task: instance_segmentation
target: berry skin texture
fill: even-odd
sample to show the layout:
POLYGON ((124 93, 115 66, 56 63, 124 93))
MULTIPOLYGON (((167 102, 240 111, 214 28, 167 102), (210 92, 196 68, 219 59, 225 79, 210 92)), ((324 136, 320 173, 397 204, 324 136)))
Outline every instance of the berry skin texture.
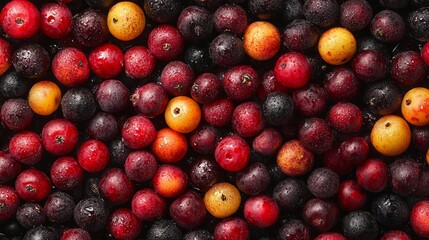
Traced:
POLYGON ((194 130, 199 125, 201 118, 201 110, 197 102, 191 98, 186 96, 178 96, 171 99, 168 103, 166 107, 164 115, 167 125, 172 129, 178 132, 183 133, 188 133, 194 130))
POLYGON ((2 76, 12 65, 12 54, 13 52, 12 45, 7 41, 2 38, 0 38, 0 76, 2 76))
POLYGON ((20 199, 17 193, 14 188, 11 187, 6 185, 0 185, 0 207, 1 205, 0 212, 0 221, 6 221, 12 218, 15 214, 19 206, 20 200, 20 199))
POLYGON ((157 220, 164 216, 167 208, 165 200, 160 196, 152 189, 148 188, 143 188, 136 192, 133 197, 131 201, 131 205, 132 211, 137 217, 140 221, 152 222, 157 220))
POLYGON ((425 63, 420 54, 416 51, 403 51, 395 56, 392 61, 390 75, 399 85, 406 86, 411 86, 423 81, 427 75, 427 68, 425 63))
POLYGON ((22 200, 29 202, 36 202, 41 201, 47 198, 51 191, 52 184, 48 176, 44 173, 39 170, 32 168, 23 171, 19 174, 15 182, 15 188, 18 195, 22 200))
POLYGON ((424 126, 429 125, 429 89, 421 87, 417 87, 408 91, 404 96, 402 100, 401 109, 402 114, 407 122, 413 125, 418 126, 424 126))
POLYGON ((92 173, 101 172, 108 164, 110 160, 109 150, 107 146, 102 141, 96 140, 86 140, 81 144, 77 154, 78 164, 86 171, 92 173))
POLYGON ((241 196, 239 190, 233 185, 229 183, 224 182, 218 183, 214 185, 205 193, 204 198, 204 203, 208 212, 213 216, 217 218, 226 218, 234 214, 238 209, 240 205, 241 201, 241 196))
POLYGON ((234 101, 241 102, 251 99, 256 93, 260 84, 259 81, 258 75, 255 69, 247 65, 238 65, 227 70, 224 75, 223 86, 226 93, 229 98, 234 101))
POLYGON ((34 132, 30 131, 25 131, 17 134, 12 137, 9 143, 9 152, 12 157, 17 161, 23 164, 28 165, 35 165, 42 159, 44 151, 41 139, 40 139, 39 135, 34 132))
POLYGON ((124 67, 126 75, 134 79, 142 79, 149 76, 154 70, 156 65, 156 59, 152 54, 146 47, 142 46, 133 46, 125 52, 124 57, 124 67))
POLYGON ((72 13, 69 8, 65 5, 60 3, 48 3, 42 7, 40 11, 41 17, 41 22, 40 29, 43 33, 49 37, 56 39, 60 39, 66 37, 70 33, 72 29, 73 19, 72 13))
POLYGON ((9 154, 5 152, 0 152, 0 185, 5 184, 16 178, 21 171, 21 164, 17 161, 9 154))
POLYGON ((7 34, 13 38, 17 39, 21 39, 28 38, 36 34, 40 27, 40 13, 38 9, 32 2, 24 0, 13 0, 6 4, 3 8, 0 14, 0 23, 1 27, 5 32, 7 34))
POLYGON ((170 205, 169 212, 173 220, 181 227, 185 229, 194 229, 198 227, 202 224, 206 217, 206 210, 204 202, 202 197, 197 193, 193 191, 189 191, 175 199, 170 205))
POLYGON ((411 131, 409 126, 406 121, 402 118, 398 116, 394 115, 389 115, 379 118, 373 127, 370 134, 370 139, 372 144, 376 150, 384 155, 389 156, 396 156, 401 154, 406 151, 411 141, 411 131))
POLYGON ((301 53, 297 52, 290 52, 284 54, 280 56, 276 62, 274 69, 274 74, 275 78, 279 83, 287 88, 296 89, 300 88, 307 84, 310 79, 312 71, 311 63, 305 55, 301 53))
POLYGON ((128 41, 137 38, 143 31, 145 27, 146 23, 145 15, 143 11, 140 6, 132 2, 127 1, 123 1, 117 3, 109 9, 107 17, 107 25, 110 33, 116 38, 122 41, 128 41))
POLYGON ((250 153, 251 149, 247 142, 242 138, 238 136, 227 136, 220 141, 216 147, 215 152, 215 158, 217 162, 221 167, 227 171, 232 172, 238 172, 246 167, 250 159, 250 153))
POLYGON ((247 199, 244 205, 244 217, 251 225, 262 228, 268 227, 274 224, 278 220, 280 213, 280 209, 275 200, 267 195, 258 195, 247 199))
POLYGON ((177 197, 186 191, 188 185, 188 181, 187 176, 183 171, 183 170, 176 166, 167 164, 159 166, 153 178, 152 179, 152 183, 155 191, 161 196, 165 198, 173 198, 177 197))
POLYGON ((185 156, 187 152, 188 148, 188 143, 186 137, 181 133, 175 131, 169 128, 160 129, 156 134, 155 138, 152 143, 151 148, 152 152, 157 159, 162 162, 167 163, 175 163, 181 161, 185 156))
POLYGON ((69 121, 65 119, 61 118, 56 118, 46 123, 43 127, 41 136, 43 147, 50 153, 56 155, 65 155, 69 153, 75 149, 77 145, 79 138, 79 134, 77 129, 75 125, 69 121))
POLYGON ((355 38, 351 32, 344 28, 336 27, 328 30, 323 33, 319 40, 318 46, 318 50, 320 55, 324 61, 332 65, 341 65, 351 60, 355 53, 357 48, 357 44, 355 38))
POLYGON ((261 61, 270 59, 276 55, 280 48, 281 42, 280 34, 277 28, 272 24, 268 22, 264 21, 258 21, 250 24, 247 28, 244 33, 243 40, 243 46, 246 53, 253 59, 261 61))
POLYGON ((103 79, 107 79, 116 77, 122 71, 124 64, 124 56, 120 48, 112 43, 107 43, 97 47, 90 52, 88 57, 89 65, 92 71, 99 77, 103 79))
POLYGON ((427 221, 427 217, 429 214, 429 201, 425 201, 424 200, 417 202, 413 207, 410 213, 410 219, 411 225, 414 231, 421 237, 425 238, 429 238, 429 225, 427 221))
POLYGON ((52 165, 50 171, 50 177, 53 183, 56 188, 64 191, 68 191, 73 190, 82 185, 84 181, 84 171, 80 166, 75 158, 66 156, 67 157, 62 157, 56 160, 52 165))
POLYGON ((142 230, 142 224, 136 216, 132 213, 131 209, 121 208, 113 211, 110 216, 107 224, 109 231, 115 239, 121 240, 125 240, 136 239, 140 234, 142 230))
POLYGON ((178 30, 174 27, 170 25, 160 25, 153 29, 150 33, 148 37, 148 47, 151 54, 157 59, 164 61, 171 61, 178 58, 182 54, 184 50, 185 43, 183 38, 180 34, 178 30))
POLYGON ((314 164, 314 155, 310 151, 306 149, 300 141, 295 139, 296 140, 290 140, 283 144, 279 151, 277 155, 277 164, 280 168, 283 173, 289 176, 298 176, 303 175, 309 172, 312 168, 314 164))
POLYGON ((55 55, 52 61, 52 71, 56 79, 62 84, 67 87, 74 87, 82 85, 87 82, 90 74, 90 67, 85 53, 80 50, 76 48, 69 47, 61 50, 55 55))
POLYGON ((375 158, 370 158, 356 168, 356 179, 360 186, 366 190, 370 192, 380 192, 385 189, 388 183, 389 179, 389 170, 387 164, 383 160, 375 158))
POLYGON ((48 81, 44 80, 36 83, 32 86, 29 92, 28 98, 28 102, 31 109, 36 113, 43 116, 47 116, 52 114, 59 108, 61 100, 62 94, 60 89, 58 85, 52 81, 48 81))
POLYGON ((242 137, 253 137, 260 133, 264 129, 264 125, 265 126, 261 108, 257 103, 253 102, 245 102, 238 105, 235 109, 233 113, 232 120, 232 127, 234 132, 238 135, 242 137))
POLYGON ((108 170, 102 175, 98 184, 100 195, 102 196, 110 202, 116 205, 120 205, 124 204, 128 202, 132 199, 134 193, 134 189, 135 189, 134 185, 131 181, 126 175, 124 171, 118 168, 113 168, 108 170))
POLYGON ((227 240, 231 239, 240 240, 250 240, 251 238, 251 233, 248 225, 244 219, 237 217, 232 217, 234 218, 229 218, 224 220, 216 225, 214 232, 214 239, 219 240, 227 240))
POLYGON ((125 144, 129 147, 133 149, 141 149, 146 147, 153 142, 156 136, 156 131, 155 127, 151 121, 145 117, 141 116, 134 116, 127 119, 123 126, 122 131, 122 137, 125 144))

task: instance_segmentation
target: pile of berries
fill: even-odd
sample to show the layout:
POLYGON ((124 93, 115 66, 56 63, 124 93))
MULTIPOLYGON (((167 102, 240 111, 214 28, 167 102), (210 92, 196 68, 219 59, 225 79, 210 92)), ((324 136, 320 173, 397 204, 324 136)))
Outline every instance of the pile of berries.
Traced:
POLYGON ((229 240, 269 239, 292 240, 394 240, 429 239, 429 0, 58 0, 1 0, 0 9, 0 239, 49 240, 62 239, 229 240))

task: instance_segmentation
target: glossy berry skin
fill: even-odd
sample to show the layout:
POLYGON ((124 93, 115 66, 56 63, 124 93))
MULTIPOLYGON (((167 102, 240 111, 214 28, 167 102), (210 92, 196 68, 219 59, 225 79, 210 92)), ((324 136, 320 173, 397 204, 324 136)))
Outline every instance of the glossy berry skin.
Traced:
POLYGON ((282 42, 285 47, 293 51, 302 51, 314 47, 317 43, 319 37, 319 33, 317 27, 307 20, 297 19, 287 25, 282 35, 282 42))
POLYGON ((61 190, 65 191, 69 191, 75 189, 83 184, 84 180, 84 173, 82 169, 75 158, 66 156, 67 157, 62 157, 56 160, 52 165, 50 171, 50 177, 55 187, 61 190))
POLYGON ((351 0, 353 1, 348 1, 341 4, 340 9, 340 15, 339 20, 341 26, 353 32, 358 31, 363 29, 370 23, 373 16, 373 11, 371 5, 366 1, 355 0, 351 0))
POLYGON ((362 126, 363 120, 363 116, 361 111, 358 106, 352 103, 348 102, 340 102, 333 105, 328 114, 328 121, 331 126, 336 130, 341 133, 350 133, 359 132, 362 126))
POLYGON ((213 64, 218 65, 224 67, 230 67, 241 63, 245 56, 243 45, 243 41, 239 38, 232 34, 228 33, 222 33, 215 38, 214 38, 210 44, 209 49, 209 54, 211 61, 212 59, 213 64))
POLYGON ((205 192, 216 183, 218 182, 222 175, 221 169, 213 160, 205 158, 196 158, 189 167, 188 174, 190 182, 194 189, 198 190, 202 192, 205 192))
POLYGON ((385 233, 381 236, 380 240, 412 240, 412 239, 406 232, 398 230, 392 230, 385 233))
POLYGON ((74 16, 73 23, 72 31, 71 33, 76 42, 85 47, 94 47, 99 46, 107 40, 109 31, 107 24, 106 16, 100 11, 96 10, 92 8, 88 8, 81 11, 74 16))
POLYGON ((388 181, 388 166, 383 160, 375 158, 371 158, 366 161, 357 167, 356 172, 356 179, 359 184, 366 190, 370 192, 379 192, 385 189, 387 185, 388 181))
POLYGON ((214 232, 214 239, 219 240, 226 240, 230 239, 243 240, 250 240, 251 233, 248 225, 244 219, 236 217, 232 217, 234 218, 229 218, 222 221, 216 225, 214 232))
POLYGON ((115 79, 110 79, 108 80, 104 80, 97 88, 94 95, 97 103, 102 111, 109 113, 117 113, 125 110, 128 105, 130 96, 130 92, 128 88, 120 81, 115 79))
POLYGON ((340 6, 336 1, 332 0, 327 1, 313 0, 309 0, 304 3, 302 10, 304 17, 311 22, 321 27, 327 27, 333 24, 338 19, 340 12, 340 6))
POLYGON ((169 208, 169 212, 173 220, 181 227, 185 229, 194 229, 198 227, 202 224, 206 217, 206 213, 207 211, 205 207, 204 202, 201 196, 197 193, 193 191, 190 191, 185 193, 177 198, 171 203, 169 208))
POLYGON ((307 187, 307 184, 303 181, 298 179, 292 178, 286 178, 278 183, 274 188, 273 193, 273 197, 277 202, 280 208, 285 211, 290 212, 297 212, 302 209, 304 205, 312 196, 307 187))
POLYGON ((209 73, 203 73, 196 78, 191 88, 191 97, 196 101, 201 104, 213 102, 219 98, 221 94, 222 84, 220 80, 218 79, 216 75, 209 73))
POLYGON ((309 81, 311 76, 312 70, 311 64, 307 57, 303 54, 298 52, 291 52, 283 54, 279 57, 275 65, 274 70, 274 75, 278 82, 287 88, 295 89, 303 87, 309 81))
POLYGON ((335 195, 338 191, 340 183, 339 177, 337 173, 328 168, 316 168, 309 176, 307 180, 307 186, 310 192, 315 196, 319 198, 329 198, 335 195))
POLYGON ((1 76, 11 67, 12 63, 12 58, 11 58, 13 51, 12 46, 9 42, 2 38, 0 38, 0 53, 1 51, 0 58, 0 76, 1 76))
POLYGON ((41 225, 45 223, 47 218, 45 213, 44 210, 43 206, 37 203, 25 203, 20 206, 19 207, 16 212, 16 219, 19 224, 23 227, 27 229, 30 229, 37 226, 41 225))
POLYGON ((126 75, 131 78, 136 79, 142 79, 148 77, 154 70, 156 66, 156 60, 150 51, 146 47, 142 46, 133 46, 126 51, 124 55, 124 67, 126 75))
POLYGON ((165 200, 161 197, 152 189, 147 188, 143 188, 136 192, 133 197, 131 203, 132 212, 135 214, 140 221, 154 221, 160 219, 165 213, 167 208, 165 200))
POLYGON ((427 42, 423 45, 423 47, 421 53, 423 59, 427 67, 428 65, 429 67, 429 41, 427 42))
POLYGON ((380 80, 384 78, 387 72, 387 63, 385 58, 381 52, 373 50, 364 50, 357 53, 354 58, 352 62, 352 68, 356 76, 360 79, 365 82, 372 82, 380 80))
POLYGON ((295 239, 306 240, 310 240, 311 231, 309 227, 302 221, 298 219, 291 219, 291 220, 284 222, 280 227, 278 231, 278 234, 277 239, 284 240, 295 239))
POLYGON ((404 51, 395 56, 393 59, 390 72, 390 76, 400 85, 407 86, 413 85, 422 81, 426 78, 426 74, 427 72, 425 64, 421 56, 418 52, 414 51, 404 51))
POLYGON ((5 33, 13 38, 20 39, 28 38, 36 34, 40 27, 40 13, 36 6, 32 2, 24 0, 14 0, 5 5, 2 10, 0 14, 0 18, 1 26, 5 33))
POLYGON ((96 111, 96 103, 94 97, 92 93, 88 88, 80 87, 70 88, 63 96, 61 100, 61 110, 64 118, 75 123, 81 123, 86 121, 92 118, 96 111))
POLYGON ((159 25, 152 30, 149 34, 148 39, 148 46, 149 50, 153 55, 157 59, 163 61, 171 61, 178 58, 182 54, 184 50, 185 43, 183 38, 180 34, 178 30, 174 27, 170 25, 159 25))
POLYGON ((343 229, 344 235, 347 239, 354 240, 362 239, 362 238, 370 240, 376 240, 379 233, 379 228, 375 218, 370 212, 362 211, 354 211, 346 215, 343 219, 343 229))
POLYGON ((58 239, 58 235, 54 228, 50 227, 47 227, 43 225, 42 225, 31 228, 27 231, 23 239, 35 239, 40 238, 48 240, 53 240, 58 239))
POLYGON ((65 5, 60 3, 50 3, 43 6, 40 10, 41 17, 40 24, 40 30, 47 36, 51 38, 58 39, 64 38, 70 33, 72 29, 73 19, 72 13, 69 8, 65 5))
POLYGON ((183 239, 186 240, 211 240, 214 238, 212 234, 212 233, 205 229, 198 229, 196 230, 190 231, 187 233, 185 235, 183 239))
POLYGON ((256 93, 259 86, 259 80, 257 72, 251 66, 245 65, 238 65, 227 70, 224 75, 223 84, 224 89, 227 95, 230 99, 235 101, 242 102, 250 99, 256 93))
POLYGON ((135 187, 131 181, 126 175, 124 171, 118 168, 112 168, 103 173, 98 184, 101 196, 108 200, 111 203, 118 205, 124 204, 130 201, 133 196, 135 187))
POLYGON ((276 154, 280 148, 283 142, 283 138, 280 132, 273 128, 265 128, 262 132, 253 139, 252 146, 255 151, 255 152, 268 156, 272 156, 276 154))
POLYGON ((260 133, 263 129, 265 124, 264 123, 261 106, 254 102, 245 102, 238 105, 234 110, 231 121, 233 130, 236 134, 242 137, 253 137, 260 133))
POLYGON ((270 70, 264 73, 261 81, 261 85, 259 88, 258 93, 258 97, 261 101, 266 99, 267 96, 272 93, 277 92, 281 92, 285 93, 287 92, 287 88, 282 85, 275 79, 274 72, 273 70, 270 70))
POLYGON ((21 171, 21 164, 17 161, 8 153, 4 152, 0 152, 0 184, 5 184, 16 178, 21 171))
POLYGON ((142 230, 142 223, 138 219, 132 212, 130 209, 120 208, 113 211, 110 215, 107 224, 109 231, 116 239, 121 240, 136 239, 140 234, 142 230))
POLYGON ((393 193, 384 194, 379 196, 372 200, 371 205, 371 211, 374 215, 377 221, 382 225, 390 229, 395 229, 399 228, 407 222, 409 218, 409 214, 410 210, 408 208, 407 202, 398 195, 393 193))
POLYGON ((370 25, 371 34, 378 40, 385 43, 397 43, 402 39, 405 34, 405 22, 401 15, 393 11, 389 10, 384 10, 377 13, 373 18, 370 25))
POLYGON ((236 172, 242 170, 248 163, 250 159, 250 148, 246 141, 242 138, 238 136, 227 136, 222 139, 218 144, 215 150, 215 158, 218 164, 224 169, 231 172, 236 172))
POLYGON ((89 233, 85 230, 81 228, 73 228, 71 229, 66 229, 62 234, 60 239, 63 240, 74 240, 78 239, 85 240, 91 240, 91 237, 89 233))
POLYGON ((242 7, 238 5, 230 4, 232 5, 225 5, 221 6, 214 12, 213 17, 213 21, 215 30, 220 33, 227 31, 229 31, 237 35, 241 35, 245 30, 248 24, 248 19, 246 11, 242 7))
POLYGON ((403 95, 398 86, 391 81, 382 81, 370 85, 363 94, 363 99, 367 106, 368 106, 374 111, 378 114, 383 115, 388 115, 393 113, 400 108, 403 96, 403 95))
POLYGON ((56 155, 65 155, 69 153, 75 149, 77 145, 79 137, 78 131, 75 125, 69 121, 60 117, 55 119, 51 120, 44 125, 41 136, 43 147, 50 153, 56 155))
POLYGON ((275 92, 268 94, 266 98, 262 105, 262 111, 264 119, 267 123, 272 125, 279 126, 284 125, 288 123, 293 119, 295 107, 295 101, 288 94, 281 92, 275 92))
POLYGON ((94 115, 94 117, 88 122, 87 129, 87 133, 89 137, 107 142, 111 140, 117 135, 118 131, 118 124, 116 120, 114 115, 107 113, 103 112, 99 112, 94 115))
POLYGON ((265 191, 269 187, 271 182, 271 177, 268 168, 263 164, 259 162, 256 162, 250 165, 249 165, 241 171, 236 173, 236 185, 239 190, 244 193, 251 196, 254 195, 259 194, 265 191))
POLYGON ((11 53, 11 49, 7 50, 8 46, 4 46, 5 43, 9 45, 6 41, 0 38, 0 51, 1 53, 0 58, 5 58, 4 60, 0 59, 0 73, 1 77, 0 82, 0 94, 7 98, 16 98, 24 96, 27 92, 29 88, 29 83, 23 78, 15 71, 9 72, 3 75, 2 70, 10 67, 12 57, 11 53))
POLYGON ((161 196, 165 198, 173 198, 177 197, 186 191, 188 184, 188 179, 186 173, 182 169, 177 166, 168 164, 164 164, 159 166, 152 180, 152 184, 155 191, 161 196))
POLYGON ((298 133, 298 137, 304 147, 305 147, 312 152, 317 153, 323 153, 327 151, 332 147, 334 140, 334 135, 333 131, 326 121, 320 118, 314 118, 316 117, 307 119, 304 123, 300 128, 298 133))
POLYGON ((162 219, 155 222, 154 222, 147 232, 145 239, 150 240, 155 240, 164 238, 174 240, 179 240, 183 239, 183 235, 182 230, 173 220, 167 219, 162 219))
POLYGON ((90 74, 90 69, 87 57, 86 57, 85 53, 76 48, 70 47, 60 50, 54 57, 52 64, 52 71, 56 79, 62 84, 67 87, 74 87, 82 85, 87 82, 87 80, 90 74))
POLYGON ((100 172, 109 164, 110 158, 108 147, 102 141, 90 139, 85 141, 81 144, 79 149, 77 153, 77 159, 79 164, 85 171, 93 173, 96 172, 100 172))
POLYGON ((122 134, 121 134, 125 144, 129 147, 133 149, 140 149, 146 147, 155 139, 156 135, 156 131, 155 127, 151 121, 147 118, 142 116, 134 116, 127 119, 122 129, 122 134))
POLYGON ((160 2, 156 0, 145 0, 144 3, 144 9, 145 13, 149 18, 155 22, 159 23, 163 23, 170 22, 177 18, 177 17, 180 13, 180 12, 182 5, 180 1, 174 0, 169 0, 161 2, 160 2))
POLYGON ((413 159, 406 158, 404 159, 398 159, 393 162, 389 164, 389 172, 391 187, 392 192, 396 193, 402 196, 406 196, 411 194, 418 188, 419 180, 421 176, 422 172, 422 166, 418 162, 413 159))
POLYGON ((44 173, 36 169, 31 168, 23 171, 19 174, 15 182, 15 188, 20 198, 25 201, 32 202, 36 202, 41 201, 47 198, 51 191, 52 184, 48 176, 44 173))
POLYGON ((329 233, 323 233, 318 235, 314 240, 348 240, 341 234, 337 233, 333 233, 327 232, 329 233))
POLYGON ((292 96, 295 106, 299 113, 304 116, 309 117, 314 117, 318 116, 325 111, 328 105, 328 94, 324 87, 314 84, 310 84, 302 88, 293 91, 292 96))
POLYGON ((130 153, 127 157, 125 161, 124 169, 126 174, 129 179, 138 182, 144 182, 150 180, 155 174, 158 167, 156 158, 154 157, 152 153, 145 151, 135 151, 130 153))
POLYGON ((162 86, 158 84, 154 83, 148 83, 136 89, 136 91, 131 96, 131 101, 133 105, 139 113, 146 117, 151 118, 161 115, 165 110, 167 106, 168 102, 168 96, 166 92, 162 86))
MULTIPOLYGON (((414 0, 411 2, 421 2, 420 4, 422 7, 413 11, 412 10, 408 16, 407 21, 409 28, 409 30, 413 38, 421 42, 425 42, 429 41, 428 26, 427 24, 429 20, 428 15, 429 11, 428 7, 429 5, 423 1, 414 0)), ((420 3, 416 3, 417 6, 420 3)))
POLYGON ((185 63, 181 61, 171 61, 164 67, 161 73, 160 80, 161 85, 163 86, 168 95, 173 96, 178 96, 189 95, 191 87, 194 79, 194 75, 193 71, 191 67, 185 63))
POLYGON ((244 217, 251 225, 262 228, 271 226, 278 220, 280 213, 280 209, 275 200, 267 195, 257 195, 247 199, 243 207, 244 217))
POLYGON ((17 193, 14 188, 11 187, 6 185, 1 185, 0 188, 0 205, 3 205, 0 209, 0 219, 1 221, 5 221, 11 219, 15 214, 19 206, 20 200, 20 199, 17 193))
POLYGON ((48 72, 50 64, 50 58, 48 52, 40 45, 35 43, 23 45, 14 51, 12 58, 12 62, 15 69, 17 73, 24 77, 29 78, 40 78, 44 76, 48 72))
POLYGON ((124 64, 124 56, 120 48, 115 45, 110 43, 106 43, 93 49, 89 54, 88 59, 89 65, 92 71, 99 77, 103 79, 107 79, 116 77, 122 71, 124 64))
POLYGON ((45 202, 44 209, 47 218, 51 221, 55 223, 65 223, 73 218, 73 212, 75 205, 73 198, 68 194, 64 192, 58 192, 60 191, 52 193, 45 202))
POLYGON ((212 103, 204 104, 202 108, 202 118, 213 127, 221 127, 227 125, 231 120, 235 106, 233 101, 227 98, 219 98, 221 99, 216 100, 212 103))
POLYGON ((202 154, 210 154, 214 153, 215 147, 221 137, 220 133, 218 129, 208 125, 201 125, 190 134, 188 139, 190 147, 195 151, 202 154))
POLYGON ((17 161, 23 164, 28 165, 36 165, 42 158, 44 151, 41 139, 35 132, 29 131, 25 131, 17 134, 12 137, 9 143, 9 152, 12 157, 17 161))
POLYGON ((354 165, 358 165, 362 163, 367 160, 369 153, 369 145, 365 138, 361 137, 352 137, 345 140, 340 144, 339 151, 340 157, 348 164, 354 165))
POLYGON ((100 198, 95 197, 91 197, 82 200, 77 203, 74 212, 74 220, 77 225, 90 233, 94 233, 100 231, 105 227, 108 220, 109 215, 109 211, 104 201, 100 198))
POLYGON ((2 105, 0 112, 0 118, 3 125, 7 128, 13 131, 22 131, 28 128, 32 124, 34 114, 29 105, 27 100, 19 98, 14 98, 6 100, 2 105))
POLYGON ((302 211, 302 216, 305 222, 318 231, 327 231, 333 228, 337 224, 339 217, 339 209, 337 205, 333 201, 329 200, 324 200, 316 198, 313 198, 306 203, 302 211))
POLYGON ((338 192, 337 197, 340 208, 345 210, 349 212, 351 211, 355 211, 360 209, 365 205, 367 198, 367 194, 366 192, 356 181, 352 180, 346 180, 342 182, 341 181, 338 192))
POLYGON ((324 162, 324 166, 325 166, 331 169, 340 175, 345 175, 351 173, 354 169, 353 165, 349 164, 345 161, 342 158, 340 154, 338 146, 333 146, 331 149, 324 153, 323 158, 324 162))
POLYGON ((177 20, 177 28, 182 36, 187 42, 196 43, 203 42, 207 40, 212 35, 213 31, 213 23, 212 14, 204 8, 196 6, 190 6, 183 9, 180 14, 177 20))
POLYGON ((358 95, 361 89, 361 84, 359 80, 352 71, 348 68, 338 67, 333 70, 327 74, 327 78, 323 85, 326 92, 330 99, 334 101, 346 101, 352 99, 358 95))

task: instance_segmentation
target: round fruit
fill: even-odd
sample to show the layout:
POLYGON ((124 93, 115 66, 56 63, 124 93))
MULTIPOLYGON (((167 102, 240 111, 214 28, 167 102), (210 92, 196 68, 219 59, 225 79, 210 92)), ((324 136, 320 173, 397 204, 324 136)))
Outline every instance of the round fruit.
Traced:
POLYGON ((178 132, 183 133, 188 133, 192 131, 199 125, 201 118, 201 111, 199 106, 197 102, 191 98, 184 96, 177 96, 169 101, 164 114, 167 125, 172 129, 178 132))
POLYGON ((319 40, 318 46, 318 50, 320 55, 323 59, 326 62, 333 65, 340 65, 345 63, 351 60, 354 55, 356 51, 357 46, 356 41, 354 36, 351 32, 344 28, 336 27, 337 28, 332 28, 323 33, 319 40))
POLYGON ((140 6, 132 2, 126 1, 122 1, 117 3, 111 7, 107 16, 107 22, 108 28, 111 34, 118 39, 124 41, 128 41, 137 38, 143 31, 146 25, 146 21, 144 13, 140 6))
POLYGON ((418 126, 424 126, 429 125, 429 89, 421 87, 417 87, 408 91, 404 96, 402 100, 401 109, 402 114, 407 122, 413 125, 418 126))
POLYGON ((28 98, 28 102, 31 109, 36 113, 40 115, 50 115, 58 109, 60 105, 62 95, 59 86, 53 82, 44 80, 36 83, 32 86, 29 92, 28 98))
POLYGON ((370 138, 372 144, 377 151, 387 156, 396 156, 406 151, 410 143, 411 139, 411 132, 410 128, 407 123, 404 119, 398 116, 394 115, 388 115, 382 117, 376 122, 371 131, 370 138))
POLYGON ((238 209, 240 205, 241 201, 241 196, 239 190, 233 185, 229 183, 224 182, 222 183, 218 183, 214 185, 205 193, 204 197, 204 201, 206 208, 209 213, 215 217, 220 218, 225 218, 230 216, 234 214, 238 209))
POLYGON ((268 22, 264 21, 258 21, 254 22, 248 26, 244 33, 243 40, 244 49, 247 54, 252 58, 260 61, 269 59, 275 56, 279 50, 281 45, 280 34, 277 28, 272 24, 268 22))

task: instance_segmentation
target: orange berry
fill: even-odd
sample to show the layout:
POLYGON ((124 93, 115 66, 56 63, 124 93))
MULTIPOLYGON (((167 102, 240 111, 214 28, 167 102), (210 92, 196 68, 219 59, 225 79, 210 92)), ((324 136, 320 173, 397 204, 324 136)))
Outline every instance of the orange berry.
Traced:
POLYGON ((201 110, 197 102, 191 98, 184 96, 177 96, 169 101, 164 114, 167 125, 172 129, 178 132, 183 133, 188 133, 196 129, 200 122, 201 118, 201 110))
POLYGON ((204 200, 205 205, 208 212, 213 216, 219 218, 225 218, 230 216, 234 214, 238 209, 240 205, 241 201, 241 196, 239 190, 233 185, 229 183, 224 182, 222 183, 218 183, 214 185, 205 193, 204 200))
POLYGON ((283 144, 279 151, 277 155, 277 164, 282 172, 290 176, 297 176, 305 174, 309 172, 312 168, 314 164, 314 155, 309 151, 302 145, 301 141, 297 140, 291 140, 283 144))
POLYGON ((187 177, 183 170, 176 166, 167 164, 159 166, 152 180, 152 183, 155 191, 161 196, 167 198, 173 198, 178 196, 186 191, 188 184, 187 177))
POLYGON ((330 64, 335 65, 340 65, 345 63, 351 60, 355 53, 357 48, 356 43, 355 37, 351 32, 344 28, 336 27, 337 28, 332 28, 323 33, 319 40, 318 45, 318 50, 320 55, 324 61, 330 64))
POLYGON ((136 4, 132 2, 127 1, 119 2, 110 8, 107 16, 107 20, 108 28, 111 34, 116 38, 123 41, 128 41, 137 38, 143 31, 146 25, 146 21, 144 13, 142 9, 136 4))
POLYGON ((429 89, 421 87, 417 87, 408 91, 404 96, 402 102, 401 108, 402 114, 407 122, 416 126, 425 126, 429 124, 429 89))
POLYGON ((281 43, 281 39, 280 34, 277 28, 272 24, 268 22, 264 21, 257 21, 249 25, 245 31, 243 41, 243 46, 246 53, 253 59, 262 61, 270 59, 276 55, 280 48, 281 43))
POLYGON ((60 89, 57 84, 53 82, 44 80, 46 81, 41 81, 34 84, 29 91, 28 100, 30 108, 36 113, 40 115, 45 115, 43 116, 49 115, 56 111, 59 107, 61 100, 62 95, 60 89))
POLYGON ((184 135, 169 128, 165 128, 158 131, 156 136, 152 144, 152 152, 159 161, 167 163, 172 163, 179 162, 186 154, 188 146, 187 140, 184 135))
POLYGON ((394 115, 388 115, 382 117, 377 121, 373 127, 370 135, 370 139, 372 144, 377 151, 384 155, 389 156, 396 156, 401 154, 406 151, 410 143, 411 139, 411 133, 410 128, 406 121, 401 117, 394 115))

